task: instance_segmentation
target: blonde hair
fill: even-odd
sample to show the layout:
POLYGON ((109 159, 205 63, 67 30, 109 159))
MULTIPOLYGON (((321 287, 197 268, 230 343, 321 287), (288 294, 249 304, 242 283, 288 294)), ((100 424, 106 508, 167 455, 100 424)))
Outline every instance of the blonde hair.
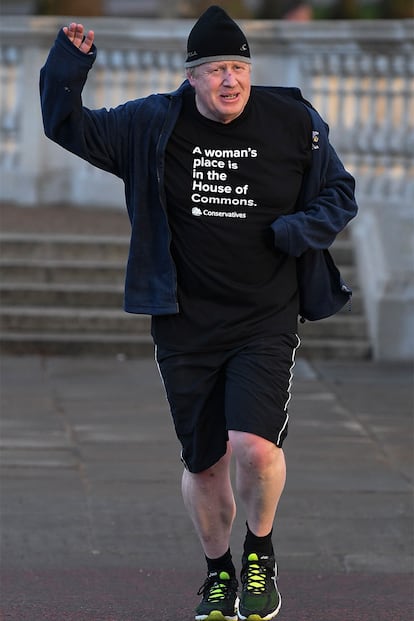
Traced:
MULTIPOLYGON (((209 64, 207 63, 203 63, 198 65, 186 68, 186 76, 187 78, 191 77, 192 78, 196 77, 196 74, 199 68, 203 66, 203 64, 209 64)), ((239 61, 235 60, 234 62, 240 62, 247 65, 249 71, 251 72, 252 65, 251 64, 244 61, 239 61)), ((229 62, 224 60, 223 62, 229 62)))

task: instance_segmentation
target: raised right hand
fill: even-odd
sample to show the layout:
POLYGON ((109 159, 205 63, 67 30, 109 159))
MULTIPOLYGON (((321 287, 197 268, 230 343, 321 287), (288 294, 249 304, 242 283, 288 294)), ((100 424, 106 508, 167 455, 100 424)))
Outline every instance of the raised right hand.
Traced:
POLYGON ((94 39, 94 31, 90 30, 84 35, 84 25, 76 23, 72 23, 68 26, 63 27, 63 31, 71 42, 81 51, 86 54, 90 53, 94 39))

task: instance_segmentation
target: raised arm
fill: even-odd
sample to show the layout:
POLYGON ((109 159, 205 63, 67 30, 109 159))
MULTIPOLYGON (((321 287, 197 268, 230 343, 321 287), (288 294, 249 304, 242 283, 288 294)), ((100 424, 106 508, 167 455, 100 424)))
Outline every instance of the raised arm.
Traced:
POLYGON ((40 73, 40 84, 41 104, 45 135, 56 143, 94 165, 123 178, 127 158, 126 154, 129 129, 130 107, 121 105, 114 109, 107 110, 103 108, 92 110, 82 105, 82 91, 96 57, 96 48, 94 44, 94 33, 90 29, 85 36, 83 24, 73 23, 60 31, 40 73))

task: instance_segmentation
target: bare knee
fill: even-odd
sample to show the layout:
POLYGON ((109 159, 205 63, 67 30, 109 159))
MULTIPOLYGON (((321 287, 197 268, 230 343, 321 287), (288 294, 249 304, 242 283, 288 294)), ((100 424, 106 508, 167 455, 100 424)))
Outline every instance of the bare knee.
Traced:
POLYGON ((200 472, 193 473, 185 469, 183 479, 185 481, 191 481, 193 486, 196 486, 201 491, 208 492, 215 489, 218 494, 222 488, 226 494, 230 483, 230 466, 232 450, 230 443, 228 443, 227 450, 223 457, 210 467, 200 472))
POLYGON ((274 467, 277 462, 284 459, 283 453, 282 449, 278 447, 273 443, 259 436, 249 433, 234 431, 229 432, 231 442, 238 464, 257 471, 263 471, 270 467, 274 467))

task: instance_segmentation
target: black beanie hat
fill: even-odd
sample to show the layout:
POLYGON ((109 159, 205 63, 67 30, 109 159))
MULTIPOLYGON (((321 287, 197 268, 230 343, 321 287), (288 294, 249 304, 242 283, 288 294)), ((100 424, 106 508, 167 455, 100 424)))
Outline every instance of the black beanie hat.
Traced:
POLYGON ((210 6, 200 17, 193 27, 189 35, 187 45, 187 58, 185 64, 186 68, 193 67, 204 63, 221 60, 237 60, 250 63, 250 52, 248 43, 244 34, 240 28, 220 6, 210 6))

